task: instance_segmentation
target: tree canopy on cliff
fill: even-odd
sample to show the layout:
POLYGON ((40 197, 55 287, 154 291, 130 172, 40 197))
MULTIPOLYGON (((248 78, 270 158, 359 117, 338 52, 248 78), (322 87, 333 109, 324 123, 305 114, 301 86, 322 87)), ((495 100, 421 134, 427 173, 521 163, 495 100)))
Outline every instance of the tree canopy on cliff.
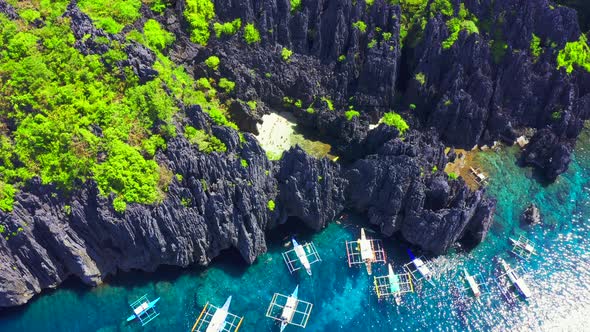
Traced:
MULTIPOLYGON (((84 36, 83 42, 90 38, 101 47, 106 47, 107 51, 94 54, 82 54, 75 46, 76 40, 70 28, 70 18, 63 16, 68 1, 46 2, 25 2, 11 1, 20 14, 30 20, 43 19, 44 24, 28 24, 8 19, 5 15, 0 14, 0 145, 0 209, 10 212, 16 190, 32 177, 39 176, 43 184, 53 184, 63 191, 69 191, 89 179, 95 180, 103 195, 116 194, 115 206, 121 211, 128 202, 154 203, 162 197, 167 185, 168 171, 153 160, 156 150, 166 148, 166 139, 177 135, 173 117, 179 109, 178 104, 200 104, 217 124, 237 127, 225 117, 225 106, 218 102, 215 89, 211 86, 201 90, 194 79, 180 66, 176 65, 161 52, 175 39, 153 19, 146 21, 141 32, 134 30, 128 33, 126 42, 104 37, 84 36), (142 83, 129 62, 126 47, 133 47, 134 42, 142 43, 157 55, 154 67, 158 74, 152 79, 142 83)), ((95 24, 109 32, 119 32, 122 27, 138 17, 140 1, 114 1, 102 7, 94 0, 80 1, 80 7, 93 18, 95 24)))

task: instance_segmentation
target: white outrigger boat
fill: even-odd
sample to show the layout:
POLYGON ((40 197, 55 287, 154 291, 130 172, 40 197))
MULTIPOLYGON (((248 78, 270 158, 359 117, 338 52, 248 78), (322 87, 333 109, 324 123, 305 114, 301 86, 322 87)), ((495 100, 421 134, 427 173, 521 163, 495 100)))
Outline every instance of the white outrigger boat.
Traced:
POLYGON ((368 239, 365 234, 364 228, 361 228, 361 235, 359 240, 346 242, 347 256, 349 266, 360 264, 365 264, 368 274, 372 275, 372 264, 379 262, 386 263, 386 255, 381 241, 374 239, 368 239))
POLYGON ((311 303, 304 301, 298 299, 298 286, 297 286, 289 297, 278 293, 275 293, 267 310, 266 316, 280 322, 280 331, 282 332, 288 325, 292 325, 305 328, 309 318, 313 306, 311 303))
POLYGON ((301 245, 293 238, 292 241, 293 247, 294 248, 282 254, 285 262, 288 268, 290 273, 292 273, 302 268, 306 270, 307 274, 311 276, 312 274, 311 268, 311 264, 321 261, 321 259, 317 250, 312 242, 301 245))
POLYGON ((517 240, 509 238, 509 240, 513 246, 511 253, 524 260, 528 260, 531 256, 537 254, 534 247, 534 243, 522 235, 521 234, 517 240))
POLYGON ((159 297, 152 301, 148 300, 147 294, 141 297, 130 305, 133 311, 133 314, 127 318, 127 322, 130 322, 138 318, 143 327, 144 326, 157 317, 159 314, 155 309, 155 304, 161 299, 159 297))
POLYGON ((434 270, 431 263, 427 260, 422 257, 416 257, 409 248, 407 251, 410 257, 411 261, 404 265, 404 269, 410 274, 416 283, 422 280, 426 280, 428 282, 433 286, 435 286, 433 280, 434 270))
POLYGON ((522 277, 518 275, 518 271, 515 269, 513 269, 501 258, 498 259, 500 265, 504 271, 503 275, 507 276, 510 283, 514 286, 518 293, 526 299, 530 298, 532 295, 532 293, 525 281, 522 277))
POLYGON ((404 292, 405 293, 413 292, 413 286, 411 277, 408 273, 402 274, 395 274, 391 265, 392 264, 388 264, 388 274, 384 276, 374 277, 374 284, 376 293, 379 299, 389 296, 393 296, 395 300, 396 304, 400 305, 402 301, 401 296, 404 292))
POLYGON ((239 317, 229 312, 229 307, 231 302, 232 296, 229 296, 222 307, 216 307, 207 303, 201 312, 194 324, 191 332, 227 332, 225 331, 233 332, 238 331, 244 317, 239 317))

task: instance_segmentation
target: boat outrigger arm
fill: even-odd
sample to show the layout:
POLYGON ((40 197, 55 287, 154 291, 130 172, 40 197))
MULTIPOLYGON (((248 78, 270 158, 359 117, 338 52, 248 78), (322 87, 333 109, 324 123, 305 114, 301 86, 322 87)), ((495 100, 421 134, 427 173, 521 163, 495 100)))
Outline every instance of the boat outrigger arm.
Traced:
POLYGON ((513 254, 522 259, 527 260, 533 255, 537 255, 533 242, 522 235, 521 234, 517 240, 510 238, 509 239, 513 247, 511 251, 513 254))

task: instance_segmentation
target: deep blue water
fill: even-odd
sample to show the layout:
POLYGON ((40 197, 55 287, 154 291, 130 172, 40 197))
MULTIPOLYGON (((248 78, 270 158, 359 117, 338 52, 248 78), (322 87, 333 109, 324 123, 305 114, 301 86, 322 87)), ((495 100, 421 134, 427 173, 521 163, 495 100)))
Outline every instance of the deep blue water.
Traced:
MULTIPOLYGON (((589 137, 587 132, 582 135, 569 171, 555 183, 545 187, 534 180, 530 170, 517 167, 515 163, 516 148, 478 154, 477 160, 492 177, 488 192, 499 199, 495 222, 485 242, 468 253, 456 251, 433 261, 443 271, 435 286, 418 286, 418 292, 406 296, 401 307, 386 301, 379 302, 371 288, 373 282, 362 268, 349 269, 346 261, 344 241, 356 239, 362 219, 350 216, 343 224, 333 223, 319 234, 298 234, 300 241, 313 240, 324 261, 313 266, 314 274, 311 278, 304 273, 294 276, 289 275, 281 256, 289 229, 279 230, 269 244, 270 251, 248 268, 231 252, 207 269, 188 269, 164 268, 153 274, 129 273, 118 276, 100 287, 89 289, 72 280, 59 289, 42 295, 24 307, 0 312, 0 331, 188 331, 206 302, 221 306, 228 295, 234 295, 230 311, 245 316, 241 331, 278 331, 277 327, 263 315, 274 292, 288 294, 299 282, 300 298, 315 304, 306 331, 443 331, 566 330, 579 331, 590 328, 590 177, 589 137), (503 300, 494 284, 490 284, 491 293, 480 304, 453 296, 461 267, 467 267, 471 272, 480 271, 486 277, 493 276, 494 257, 503 257, 513 266, 523 266, 527 272, 526 278, 535 294, 533 299, 510 305, 503 300), (128 304, 145 293, 152 297, 162 297, 158 306, 161 315, 144 328, 123 322, 129 314, 128 304), (508 254, 508 237, 523 234, 536 242, 539 255, 524 263, 508 254), (531 227, 519 224, 518 219, 528 202, 534 202, 541 208, 544 225, 531 227)), ((388 258, 399 272, 408 260, 403 243, 392 240, 387 243, 388 258)), ((374 275, 387 272, 384 265, 374 267, 374 275)), ((300 328, 290 327, 287 331, 295 331, 300 328)))

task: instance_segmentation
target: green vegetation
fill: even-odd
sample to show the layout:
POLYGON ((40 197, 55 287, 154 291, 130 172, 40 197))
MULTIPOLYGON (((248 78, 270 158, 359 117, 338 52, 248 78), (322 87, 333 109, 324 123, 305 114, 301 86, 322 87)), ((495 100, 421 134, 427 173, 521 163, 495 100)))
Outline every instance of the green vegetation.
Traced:
POLYGON ((28 23, 34 22, 36 20, 41 18, 41 15, 39 11, 32 9, 25 9, 19 13, 20 17, 22 18, 28 23))
POLYGON ((346 55, 340 55, 337 60, 339 61, 337 62, 342 62, 346 60, 346 55))
POLYGON ((272 76, 272 74, 268 72, 266 72, 265 75, 266 78, 271 78, 272 76))
POLYGON ((257 106, 257 102, 255 100, 251 100, 247 102, 247 104, 251 110, 256 110, 257 106))
POLYGON ((172 44, 175 39, 174 35, 162 28, 158 22, 152 19, 148 19, 145 24, 143 28, 145 37, 145 42, 148 46, 156 49, 161 51, 172 44))
POLYGON ((447 27, 449 31, 449 36, 442 44, 443 49, 447 49, 454 45, 459 36, 460 31, 463 30, 470 34, 474 33, 479 34, 479 30, 477 26, 477 18, 469 13, 469 11, 465 8, 462 2, 460 9, 458 17, 454 17, 447 21, 447 27))
POLYGON ((541 42, 540 38, 534 34, 532 34, 531 42, 530 47, 531 54, 536 58, 538 58, 540 55, 542 51, 541 45, 540 47, 541 42))
POLYGON ((357 21, 352 24, 352 26, 360 31, 360 32, 365 33, 367 28, 366 23, 362 21, 357 21))
POLYGON ((377 43, 376 39, 370 39, 372 40, 368 43, 367 47, 370 49, 374 47, 374 45, 375 47, 377 43))
POLYGON ((161 194, 153 190, 157 185, 159 180, 159 167, 155 161, 144 159, 138 151, 132 147, 117 139, 108 142, 107 151, 110 157, 103 163, 97 164, 92 167, 92 172, 97 183, 101 194, 105 196, 112 192, 116 194, 115 201, 119 202, 119 210, 115 204, 115 209, 120 212, 125 209, 121 203, 130 202, 135 202, 147 204, 153 203, 158 199, 162 198, 161 194))
POLYGON ((185 136, 191 144, 197 144, 199 151, 203 152, 208 154, 212 152, 217 152, 224 153, 227 149, 226 145, 213 135, 209 135, 203 130, 199 130, 187 124, 184 129, 184 134, 185 136))
POLYGON ((204 192, 207 192, 208 191, 208 187, 207 183, 205 179, 200 179, 201 186, 204 192))
POLYGON ((235 86, 235 82, 234 82, 222 77, 219 82, 218 86, 222 89, 227 93, 229 93, 234 90, 235 86))
POLYGON ((186 197, 182 197, 184 198, 181 198, 181 205, 185 207, 189 207, 191 204, 191 199, 186 197))
POLYGON ((255 43, 260 42, 261 40, 259 32, 256 28, 253 23, 247 23, 244 29, 244 38, 245 40, 249 45, 255 43))
POLYGON ((298 108, 302 108, 302 103, 301 99, 297 99, 299 100, 295 101, 293 105, 297 107, 298 108))
POLYGON ((215 56, 209 56, 205 61, 205 63, 209 68, 214 70, 217 71, 220 63, 220 61, 219 57, 215 56))
POLYGON ((213 2, 210 0, 186 0, 186 8, 184 12, 184 16, 192 29, 190 37, 192 41, 206 47, 210 34, 209 27, 210 21, 215 17, 215 10, 213 2))
POLYGON ((238 18, 230 22, 226 22, 222 24, 217 22, 215 22, 213 27, 217 38, 221 38, 223 36, 221 35, 231 36, 237 33, 240 28, 241 28, 242 22, 240 18, 238 18))
POLYGON ((420 72, 415 75, 415 80, 423 86, 426 82, 426 77, 424 73, 420 72))
POLYGON ((552 112, 551 116, 553 120, 560 120, 562 116, 562 113, 559 111, 554 111, 556 112, 552 112))
POLYGON ((169 4, 167 0, 141 0, 149 6, 152 11, 159 14, 163 13, 163 12, 169 4))
POLYGON ((290 0, 291 10, 292 13, 301 9, 301 0, 290 0))
POLYGON ((181 174, 175 174, 175 177, 178 182, 182 182, 183 180, 183 175, 181 174))
POLYGON ((384 114, 381 120, 385 125, 396 127, 402 136, 409 128, 409 126, 403 118, 398 114, 394 112, 389 112, 384 114))
MULTIPOLYGON (((96 39, 110 49, 102 55, 84 55, 74 48, 75 39, 69 27, 69 21, 61 18, 66 4, 39 2, 37 9, 45 19, 45 24, 39 26, 19 25, 0 14, 0 84, 2 91, 0 98, 0 117, 2 130, 0 136, 0 180, 3 184, 2 195, 3 210, 9 209, 14 192, 33 176, 39 176, 44 184, 54 184, 64 192, 89 179, 95 180, 102 195, 114 194, 117 210, 122 211, 128 202, 149 204, 157 202, 162 196, 166 185, 166 169, 158 166, 152 158, 156 151, 167 147, 164 140, 177 134, 171 117, 178 111, 177 103, 200 104, 218 123, 233 126, 225 117, 219 102, 198 89, 193 78, 159 52, 171 42, 172 37, 155 21, 146 21, 143 34, 133 30, 126 36, 131 40, 136 40, 153 49, 157 58, 154 67, 159 73, 155 79, 141 84, 131 68, 117 65, 126 58, 124 41, 111 41, 106 38, 96 39)), ((118 6, 120 2, 113 2, 98 11, 90 2, 84 2, 94 15, 106 15, 104 10, 118 6)))
POLYGON ((0 224, 0 234, 2 234, 6 232, 6 227, 4 225, 0 224))
POLYGON ((321 100, 326 103, 326 104, 328 108, 328 110, 332 111, 334 110, 334 106, 332 101, 328 98, 326 97, 322 97, 321 100))
POLYGON ((1 181, 0 182, 0 209, 4 211, 4 212, 8 212, 12 211, 13 208, 14 198, 16 191, 14 187, 10 184, 5 183, 1 181))
POLYGON ((411 110, 415 110, 416 109, 416 105, 412 103, 413 104, 409 104, 410 111, 411 110))
POLYGON ((273 200, 269 200, 267 204, 267 206, 270 211, 274 211, 275 207, 275 202, 273 200))
POLYGON ((360 113, 352 108, 345 112, 345 116, 348 121, 350 121, 354 118, 360 116, 360 113))
POLYGON ((284 61, 289 62, 290 62, 290 57, 292 56, 293 52, 287 48, 283 47, 281 52, 281 56, 284 61))
POLYGON ((386 41, 392 40, 391 39, 393 35, 391 34, 393 33, 387 32, 383 32, 382 35, 383 40, 386 41))
POLYGON ((458 175, 457 174, 453 172, 449 172, 448 175, 449 179, 454 180, 458 179, 458 175))
POLYGON ((438 167, 436 165, 432 167, 431 173, 433 173, 433 174, 437 172, 438 171, 438 167))
POLYGON ((241 166, 245 168, 247 168, 249 165, 250 164, 246 161, 248 160, 242 159, 240 161, 241 166))
POLYGON ((366 5, 368 6, 372 6, 374 4, 374 0, 365 0, 366 5))
POLYGON ((108 1, 90 0, 78 0, 78 5, 82 11, 86 13, 94 22, 97 27, 114 34, 120 32, 124 26, 132 23, 140 17, 139 10, 141 6, 141 0, 112 0, 108 1))
POLYGON ((568 74, 574 70, 574 66, 582 68, 589 72, 590 72, 590 47, 588 46, 586 37, 582 34, 578 40, 574 42, 570 42, 566 43, 564 49, 560 50, 557 57, 557 69, 565 67, 568 74))

